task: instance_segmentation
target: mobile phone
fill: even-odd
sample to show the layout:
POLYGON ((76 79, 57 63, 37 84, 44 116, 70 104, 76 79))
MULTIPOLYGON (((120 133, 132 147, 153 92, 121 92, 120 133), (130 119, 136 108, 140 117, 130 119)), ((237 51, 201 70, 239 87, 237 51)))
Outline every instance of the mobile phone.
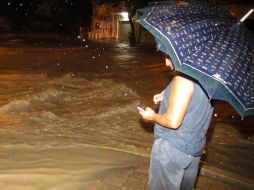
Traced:
POLYGON ((139 112, 140 113, 145 111, 146 110, 146 106, 142 105, 144 104, 139 104, 137 107, 137 109, 139 112))

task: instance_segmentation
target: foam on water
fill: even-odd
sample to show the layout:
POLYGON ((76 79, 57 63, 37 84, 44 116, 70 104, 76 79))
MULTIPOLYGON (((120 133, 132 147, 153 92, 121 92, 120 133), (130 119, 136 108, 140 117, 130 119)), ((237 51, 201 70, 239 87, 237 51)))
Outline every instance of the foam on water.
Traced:
MULTIPOLYGON (((4 132, 9 128, 15 129, 7 132, 14 137, 18 133, 27 137, 24 139, 20 136, 12 140, 12 142, 21 143, 31 143, 31 139, 35 135, 38 142, 46 138, 49 143, 53 141, 55 136, 68 139, 71 143, 73 141, 84 142, 90 144, 94 144, 117 147, 127 145, 132 149, 136 147, 137 140, 144 129, 140 128, 138 121, 139 117, 136 111, 136 105, 140 102, 138 94, 123 83, 117 83, 110 79, 98 79, 88 80, 82 77, 76 77, 69 73, 58 78, 42 80, 43 84, 41 84, 37 81, 39 88, 35 90, 27 96, 18 96, 17 99, 12 97, 11 101, 5 104, 0 107, 0 123, 2 127, 0 131, 4 132), (122 134, 128 128, 131 132, 122 139, 122 134), (130 121, 126 122, 126 117, 130 118, 130 121), (96 137, 93 136, 96 132, 96 137), (132 142, 135 145, 133 148, 132 142)), ((19 85, 19 89, 26 91, 27 89, 19 85)))
POLYGON ((0 114, 5 114, 12 113, 14 111, 18 111, 26 109, 30 104, 30 101, 26 100, 15 100, 13 101, 12 101, 9 103, 0 107, 0 114))

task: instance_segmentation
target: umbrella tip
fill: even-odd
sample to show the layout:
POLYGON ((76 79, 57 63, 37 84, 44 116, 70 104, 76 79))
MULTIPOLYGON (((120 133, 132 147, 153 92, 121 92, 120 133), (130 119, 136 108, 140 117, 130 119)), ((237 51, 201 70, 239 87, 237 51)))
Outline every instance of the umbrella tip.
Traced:
POLYGON ((254 8, 250 9, 240 20, 240 22, 244 22, 247 18, 248 17, 253 13, 254 9, 254 8))

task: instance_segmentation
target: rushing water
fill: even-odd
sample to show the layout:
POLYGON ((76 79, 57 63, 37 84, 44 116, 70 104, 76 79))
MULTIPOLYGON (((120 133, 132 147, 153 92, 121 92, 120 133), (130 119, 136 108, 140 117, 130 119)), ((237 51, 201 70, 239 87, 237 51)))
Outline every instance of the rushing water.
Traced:
MULTIPOLYGON (((153 136, 152 125, 142 123, 135 107, 142 101, 142 93, 150 85, 144 85, 147 81, 141 80, 149 74, 149 70, 155 74, 163 69, 159 63, 160 57, 151 57, 151 61, 142 62, 142 57, 133 52, 128 52, 124 49, 112 51, 102 47, 95 47, 91 48, 5 48, 1 48, 0 83, 0 127, 1 143, 0 160, 1 164, 0 189, 89 189, 94 186, 99 185, 97 180, 109 175, 115 175, 114 168, 123 168, 150 161, 145 157, 149 154, 153 136), (144 71, 145 66, 150 69, 144 71), (135 69, 139 70, 137 75, 135 69)), ((152 92, 144 94, 149 96, 152 92)))
MULTIPOLYGON (((143 50, 123 47, 115 48, 100 46, 69 48, 25 47, 17 48, 0 48, 0 137, 0 189, 16 189, 21 190, 46 189, 123 189, 130 185, 130 189, 145 189, 147 181, 136 176, 128 177, 135 174, 122 168, 137 167, 139 171, 144 171, 138 166, 148 163, 150 151, 153 139, 153 125, 141 121, 135 106, 141 102, 156 109, 158 108, 151 103, 152 95, 161 91, 168 83, 172 76, 164 66, 163 56, 153 50, 143 50), (112 183, 111 186, 105 186, 105 181, 112 183), (136 182, 128 183, 130 179, 136 179, 136 182)), ((209 145, 206 164, 229 170, 247 176, 251 176, 253 166, 250 162, 253 158, 253 131, 250 127, 254 124, 249 120, 244 124, 236 118, 231 118, 235 112, 230 108, 225 109, 225 104, 217 104, 216 113, 209 135, 209 145), (233 159, 239 152, 245 156, 245 160, 233 159), (240 127, 242 129, 238 131, 233 127, 240 127), (245 136, 241 135, 242 131, 245 136)), ((147 177, 147 173, 143 174, 147 177)))
MULTIPOLYGON (((7 141, 3 141, 4 144, 12 139, 10 143, 38 143, 42 141, 47 144, 56 143, 56 139, 64 141, 60 143, 78 142, 88 144, 96 144, 102 146, 111 146, 119 148, 123 145, 125 150, 128 146, 134 150, 138 148, 148 149, 151 143, 152 137, 151 133, 140 138, 145 130, 150 130, 142 127, 135 106, 141 102, 139 93, 145 89, 139 89, 145 81, 133 81, 128 83, 133 74, 132 70, 139 69, 141 73, 145 66, 155 67, 150 63, 135 66, 141 62, 136 59, 135 55, 121 54, 117 56, 109 52, 105 53, 104 47, 100 54, 105 54, 100 56, 100 60, 94 60, 90 57, 94 51, 90 50, 82 49, 75 50, 71 49, 57 49, 25 50, 12 53, 8 51, 3 59, 1 67, 0 84, 1 89, 0 98, 0 115, 1 133, 4 133, 7 141), (134 85, 133 89, 130 85, 134 85)), ((144 78, 145 73, 139 77, 144 78)))

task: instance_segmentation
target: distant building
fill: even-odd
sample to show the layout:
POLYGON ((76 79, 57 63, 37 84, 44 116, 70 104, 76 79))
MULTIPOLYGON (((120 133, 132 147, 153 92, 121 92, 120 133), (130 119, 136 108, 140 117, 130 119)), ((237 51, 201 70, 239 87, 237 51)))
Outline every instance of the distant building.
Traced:
MULTIPOLYGON (((125 42, 129 41, 131 31, 131 27, 128 16, 128 11, 123 0, 116 6, 111 3, 107 3, 101 4, 93 3, 93 11, 92 24, 89 32, 88 33, 88 38, 91 40, 108 40, 106 39, 115 40, 121 42, 125 42)), ((239 20, 253 5, 253 3, 245 3, 250 1, 243 1, 241 4, 241 0, 207 0, 212 3, 217 5, 227 10, 239 20)), ((135 36, 137 43, 155 44, 154 39, 150 32, 149 32, 138 23, 134 23, 135 36)), ((250 23, 247 21, 253 20, 254 14, 252 14, 245 23, 250 23)), ((131 18, 134 20, 136 18, 131 18)))
POLYGON ((131 27, 129 22, 128 13, 124 3, 124 1, 122 1, 118 6, 114 6, 114 5, 109 3, 105 4, 98 4, 94 3, 93 6, 93 16, 91 30, 88 34, 88 38, 91 40, 95 40, 110 39, 118 41, 128 41, 128 36, 131 31, 131 27))

